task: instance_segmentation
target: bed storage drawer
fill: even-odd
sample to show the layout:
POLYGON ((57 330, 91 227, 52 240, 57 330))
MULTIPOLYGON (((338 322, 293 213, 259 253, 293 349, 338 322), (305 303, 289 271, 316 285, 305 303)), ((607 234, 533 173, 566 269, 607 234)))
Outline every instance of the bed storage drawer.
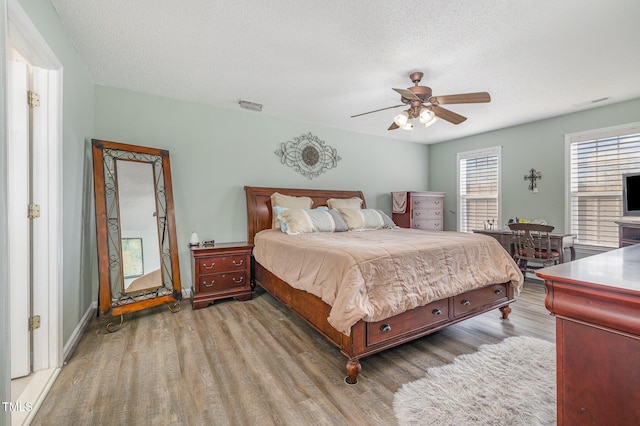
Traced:
POLYGON ((376 322, 367 323, 367 345, 377 344, 409 332, 414 333, 422 328, 426 328, 431 326, 440 322, 448 322, 449 312, 448 299, 436 301, 422 307, 415 308, 410 312, 405 312, 390 318, 376 322))
POLYGON ((453 311, 454 317, 462 315, 474 310, 483 308, 485 305, 503 300, 507 301, 507 291, 506 284, 495 284, 486 287, 469 291, 453 297, 453 311))

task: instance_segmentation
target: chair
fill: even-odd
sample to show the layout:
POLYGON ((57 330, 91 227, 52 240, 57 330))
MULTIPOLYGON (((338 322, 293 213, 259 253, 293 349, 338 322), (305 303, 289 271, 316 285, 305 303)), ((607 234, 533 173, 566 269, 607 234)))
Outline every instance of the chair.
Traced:
POLYGON ((508 226, 513 233, 512 238, 514 250, 512 256, 525 276, 527 271, 531 272, 537 269, 558 264, 559 262, 560 253, 556 250, 551 249, 550 233, 554 230, 554 226, 529 223, 513 223, 508 226), (538 264, 532 267, 531 263, 538 264))

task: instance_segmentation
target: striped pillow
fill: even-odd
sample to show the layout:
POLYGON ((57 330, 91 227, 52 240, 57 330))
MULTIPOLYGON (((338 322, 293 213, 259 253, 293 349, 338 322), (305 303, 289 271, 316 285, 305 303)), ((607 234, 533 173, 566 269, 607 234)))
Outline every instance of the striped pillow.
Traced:
POLYGON ((339 232, 348 231, 348 227, 341 215, 338 211, 328 209, 324 210, 314 209, 292 209, 283 210, 277 217, 283 224, 287 234, 292 235, 317 232, 339 232))
POLYGON ((382 211, 375 209, 364 209, 344 208, 337 211, 339 211, 350 230, 372 230, 386 228, 397 228, 397 227, 390 217, 382 211))

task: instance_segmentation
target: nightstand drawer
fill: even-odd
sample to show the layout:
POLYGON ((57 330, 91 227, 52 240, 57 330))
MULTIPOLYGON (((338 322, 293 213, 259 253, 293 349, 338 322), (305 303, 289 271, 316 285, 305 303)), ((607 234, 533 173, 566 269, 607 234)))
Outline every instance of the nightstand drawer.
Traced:
POLYGON ((213 292, 217 292, 230 289, 237 287, 248 287, 246 270, 241 271, 225 272, 221 273, 200 275, 198 278, 198 287, 197 291, 200 293, 213 292))
POLYGON ((193 310, 211 305, 215 300, 233 297, 238 300, 250 300, 252 296, 251 271, 251 252, 254 245, 246 242, 231 242, 229 243, 219 243, 210 247, 191 247, 192 259, 191 266, 193 281, 191 302, 193 310))
POLYGON ((198 264, 198 270, 200 274, 207 274, 247 269, 248 256, 243 254, 241 255, 213 256, 200 258, 197 262, 198 264))

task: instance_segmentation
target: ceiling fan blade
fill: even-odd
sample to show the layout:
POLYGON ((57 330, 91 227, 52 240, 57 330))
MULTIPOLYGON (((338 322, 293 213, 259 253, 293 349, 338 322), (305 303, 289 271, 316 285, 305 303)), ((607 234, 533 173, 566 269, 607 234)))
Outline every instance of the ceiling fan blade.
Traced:
POLYGON ((478 92, 472 93, 450 95, 438 96, 434 96, 429 99, 430 102, 436 104, 452 104, 475 103, 483 103, 490 102, 491 98, 488 92, 478 92))
POLYGON ((351 118, 353 118, 368 114, 377 112, 390 109, 397 108, 403 106, 405 106, 405 104, 399 104, 401 105, 397 105, 379 109, 367 112, 354 115, 351 116, 351 118))
POLYGON ((419 97, 409 90, 407 89, 402 89, 395 88, 391 89, 399 93, 404 98, 410 100, 414 100, 418 101, 423 102, 423 100, 419 98, 419 97))
POLYGON ((394 130, 399 128, 399 127, 394 121, 388 129, 389 130, 394 130))
POLYGON ((434 112, 436 116, 440 118, 450 122, 457 125, 465 121, 467 118, 454 112, 439 106, 433 105, 430 109, 434 112))

